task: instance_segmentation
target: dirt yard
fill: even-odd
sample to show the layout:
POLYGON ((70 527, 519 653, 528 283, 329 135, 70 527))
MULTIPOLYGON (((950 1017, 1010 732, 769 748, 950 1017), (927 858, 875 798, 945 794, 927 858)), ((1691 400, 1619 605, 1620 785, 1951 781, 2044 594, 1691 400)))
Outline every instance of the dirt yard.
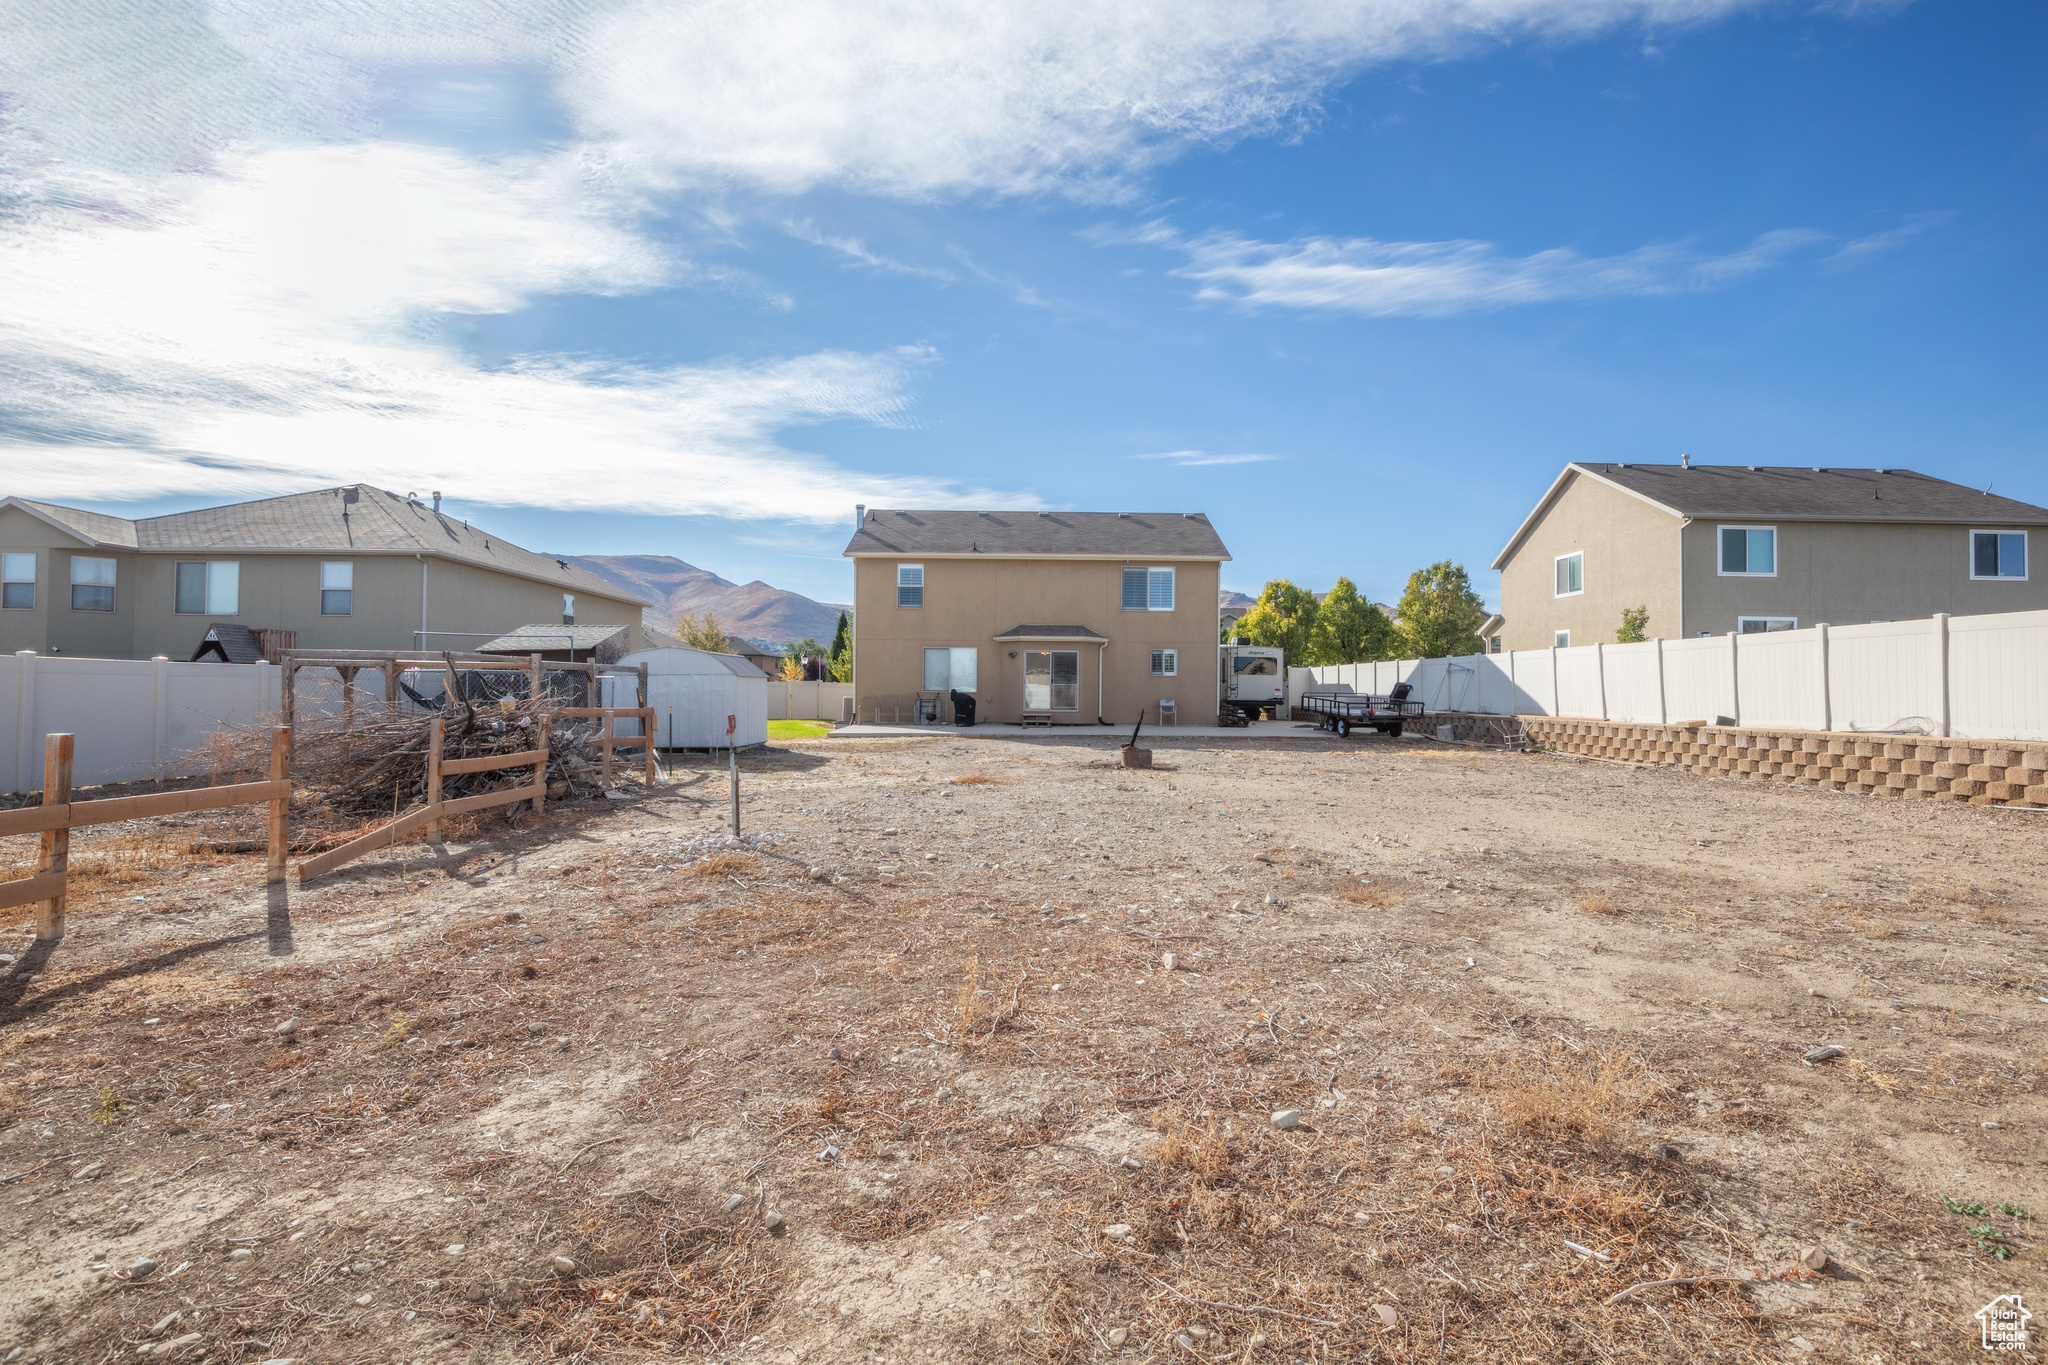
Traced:
MULTIPOLYGON (((1979 1307, 2012 1292, 2048 1314, 2035 1210, 2048 1218, 2042 1051, 2048 984, 2042 879, 2048 816, 1869 798, 1379 737, 1160 743, 1152 772, 1121 770, 1111 739, 976 740, 952 737, 797 742, 744 757, 746 845, 729 844, 724 763, 681 759, 671 785, 383 853, 267 905, 260 854, 186 856, 200 822, 80 831, 70 936, 50 955, 30 951, 26 914, 6 911, 0 1033, 0 1354, 6 1361, 419 1362, 688 1358, 760 1361, 1963 1360, 1981 1356, 1979 1307)), ((21 875, 34 841, 0 843, 0 876, 21 875)))

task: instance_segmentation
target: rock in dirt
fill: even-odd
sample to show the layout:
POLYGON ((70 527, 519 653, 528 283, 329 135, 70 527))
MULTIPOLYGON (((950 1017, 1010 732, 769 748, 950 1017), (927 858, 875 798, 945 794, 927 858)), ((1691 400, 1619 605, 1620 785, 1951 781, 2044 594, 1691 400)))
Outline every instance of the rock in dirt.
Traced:
POLYGON ((558 1274, 564 1276, 574 1276, 577 1272, 577 1264, 571 1257, 558 1255, 551 1259, 551 1268, 558 1274))
POLYGON ((1391 1305, 1381 1303, 1374 1305, 1374 1309, 1384 1326, 1391 1328, 1399 1322, 1399 1314, 1397 1309, 1391 1305))
POLYGON ((772 1233, 779 1232, 786 1227, 786 1218, 777 1211, 770 1211, 764 1214, 762 1221, 764 1227, 772 1233))
POLYGON ((1809 1065, 1828 1061, 1847 1055, 1847 1050, 1841 1046, 1827 1045, 1812 1049, 1804 1054, 1803 1061, 1809 1065))
POLYGON ((1271 1114, 1270 1121, 1274 1127, 1284 1130, 1290 1130, 1299 1126, 1301 1121, 1301 1112, 1297 1109, 1285 1109, 1271 1114))
POLYGON ((527 1026, 527 1032, 533 1036, 543 1036, 547 1033, 547 1028, 546 1024, 539 1022, 530 1022, 527 1026))
POLYGON ((1113 1328, 1106 1334, 1109 1344, 1115 1347, 1120 1347, 1128 1342, 1130 1335, 1129 1330, 1125 1328, 1113 1328))
POLYGON ((150 1349, 153 1354, 159 1356, 171 1356, 203 1340, 204 1333, 195 1331, 167 1340, 150 1349))
POLYGON ((746 1201, 747 1197, 743 1194, 735 1194, 728 1197, 721 1206, 721 1211, 726 1214, 731 1214, 740 1208, 746 1201))
POLYGON ((145 1278, 154 1272, 158 1267, 158 1262, 152 1258, 142 1257, 133 1262, 127 1272, 131 1279, 138 1280, 145 1278))
POLYGON ((1162 953, 1161 962, 1162 968, 1168 972, 1177 971, 1179 964, 1178 954, 1171 952, 1162 953))
POLYGON ((836 1061, 844 1059, 841 1049, 834 1047, 828 1051, 828 1059, 836 1061))
POLYGON ((1176 1346, 1187 1351, 1195 1351, 1195 1344, 1189 1336, 1184 1333, 1175 1337, 1174 1341, 1176 1346))
POLYGON ((104 1174, 106 1168, 103 1163, 92 1163, 74 1173, 73 1180, 93 1180, 104 1174))
POLYGON ((374 1301, 374 1296, 369 1293, 365 1293, 356 1297, 353 1301, 356 1306, 363 1307, 370 1306, 374 1301))
POLYGON ((1119 1223, 1103 1227, 1103 1235, 1113 1239, 1120 1240, 1128 1239, 1132 1235, 1133 1229, 1131 1225, 1119 1223))
POLYGON ((1651 1153, 1654 1157, 1665 1160, 1679 1161, 1684 1159, 1681 1151, 1674 1146, 1666 1145, 1660 1145, 1653 1148, 1651 1153))
POLYGON ((231 1260, 242 1261, 253 1259, 254 1253, 251 1248, 235 1248, 228 1255, 231 1260))
POLYGON ((295 1018, 289 1018, 277 1024, 273 1031, 281 1037, 288 1038, 297 1033, 300 1027, 300 1021, 295 1018))
POLYGON ((1816 1244, 1802 1248, 1798 1257, 1799 1263, 1808 1270, 1817 1273, 1823 1271, 1828 1267, 1831 1258, 1826 1249, 1816 1244))
POLYGON ((148 1333, 153 1336, 160 1336, 167 1332, 181 1320, 182 1312, 174 1310, 151 1326, 148 1333))

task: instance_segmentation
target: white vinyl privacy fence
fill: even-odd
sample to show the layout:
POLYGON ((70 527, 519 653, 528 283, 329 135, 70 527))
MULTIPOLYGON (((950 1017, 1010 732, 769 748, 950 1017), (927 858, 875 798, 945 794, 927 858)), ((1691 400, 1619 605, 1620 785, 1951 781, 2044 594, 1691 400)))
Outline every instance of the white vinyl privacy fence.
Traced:
POLYGON ((767 686, 767 719, 786 719, 841 720, 845 700, 854 694, 853 684, 775 680, 771 679, 767 686))
POLYGON ((2048 740, 2048 610, 1841 626, 1688 639, 1290 669, 1290 697, 1341 685, 1359 693, 1383 694, 1402 681, 1428 710, 1599 719, 1636 723, 1699 722, 1821 730, 1915 733, 1966 738, 2048 740))

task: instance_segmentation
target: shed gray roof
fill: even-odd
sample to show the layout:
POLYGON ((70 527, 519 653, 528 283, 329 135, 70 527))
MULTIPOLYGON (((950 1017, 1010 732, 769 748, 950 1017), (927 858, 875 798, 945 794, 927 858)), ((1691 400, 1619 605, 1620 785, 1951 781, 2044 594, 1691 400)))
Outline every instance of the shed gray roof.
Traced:
POLYGON ((591 650, 608 640, 625 634, 628 628, 621 624, 586 624, 582 625, 526 625, 477 647, 475 652, 522 654, 552 650, 591 650))
POLYGON ((50 504, 9 498, 91 543, 149 553, 245 552, 346 554, 352 552, 390 552, 433 555, 557 585, 564 589, 640 606, 648 604, 585 568, 526 550, 402 496, 361 484, 134 520, 50 504))
POLYGON ((1766 516, 1830 520, 2048 524, 2048 510, 1902 468, 1783 467, 1655 464, 1599 464, 1576 462, 1570 467, 1591 473, 1685 516, 1766 516))
POLYGON ((869 509, 863 527, 851 538, 844 555, 930 555, 1079 556, 1142 559, 1186 558, 1223 560, 1231 557, 1204 513, 998 512, 869 509))

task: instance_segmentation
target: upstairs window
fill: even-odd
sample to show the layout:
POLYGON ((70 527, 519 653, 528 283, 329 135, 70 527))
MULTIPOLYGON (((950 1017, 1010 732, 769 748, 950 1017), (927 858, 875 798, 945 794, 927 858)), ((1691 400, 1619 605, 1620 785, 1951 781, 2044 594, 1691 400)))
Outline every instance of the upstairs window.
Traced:
POLYGON ((1554 563, 1555 585, 1555 596, 1562 597, 1581 594, 1584 590, 1583 573, 1583 552, 1576 552, 1569 555, 1557 557, 1554 563))
POLYGON ((1718 530, 1720 547, 1718 573, 1725 576, 1775 576, 1775 527, 1720 526, 1718 530))
POLYGON ((176 565, 176 589, 174 611, 179 614, 230 616, 238 613, 239 563, 234 561, 181 562, 176 565))
POLYGON ((1170 649, 1155 649, 1150 652, 1151 656, 1151 675, 1165 677, 1177 676, 1177 651, 1170 649))
POLYGON ((924 566, 920 564, 898 564, 897 569, 897 604, 899 608, 921 608, 924 604, 924 566))
POLYGON ((1972 579, 2023 581, 2027 579, 2027 537, 2025 532, 1972 531, 1972 579))
POLYGON ((1171 611, 1175 609, 1174 568, 1129 568, 1123 569, 1122 590, 1122 609, 1130 610, 1171 611))
POLYGON ((111 558, 96 558, 73 556, 70 561, 71 593, 71 608, 76 611, 96 611, 111 612, 115 610, 116 560, 111 558))
POLYGON ((320 611, 323 616, 350 615, 352 611, 353 562, 323 562, 320 567, 320 611))
POLYGON ((34 609, 35 603, 36 555, 32 552, 0 553, 0 609, 34 609))

